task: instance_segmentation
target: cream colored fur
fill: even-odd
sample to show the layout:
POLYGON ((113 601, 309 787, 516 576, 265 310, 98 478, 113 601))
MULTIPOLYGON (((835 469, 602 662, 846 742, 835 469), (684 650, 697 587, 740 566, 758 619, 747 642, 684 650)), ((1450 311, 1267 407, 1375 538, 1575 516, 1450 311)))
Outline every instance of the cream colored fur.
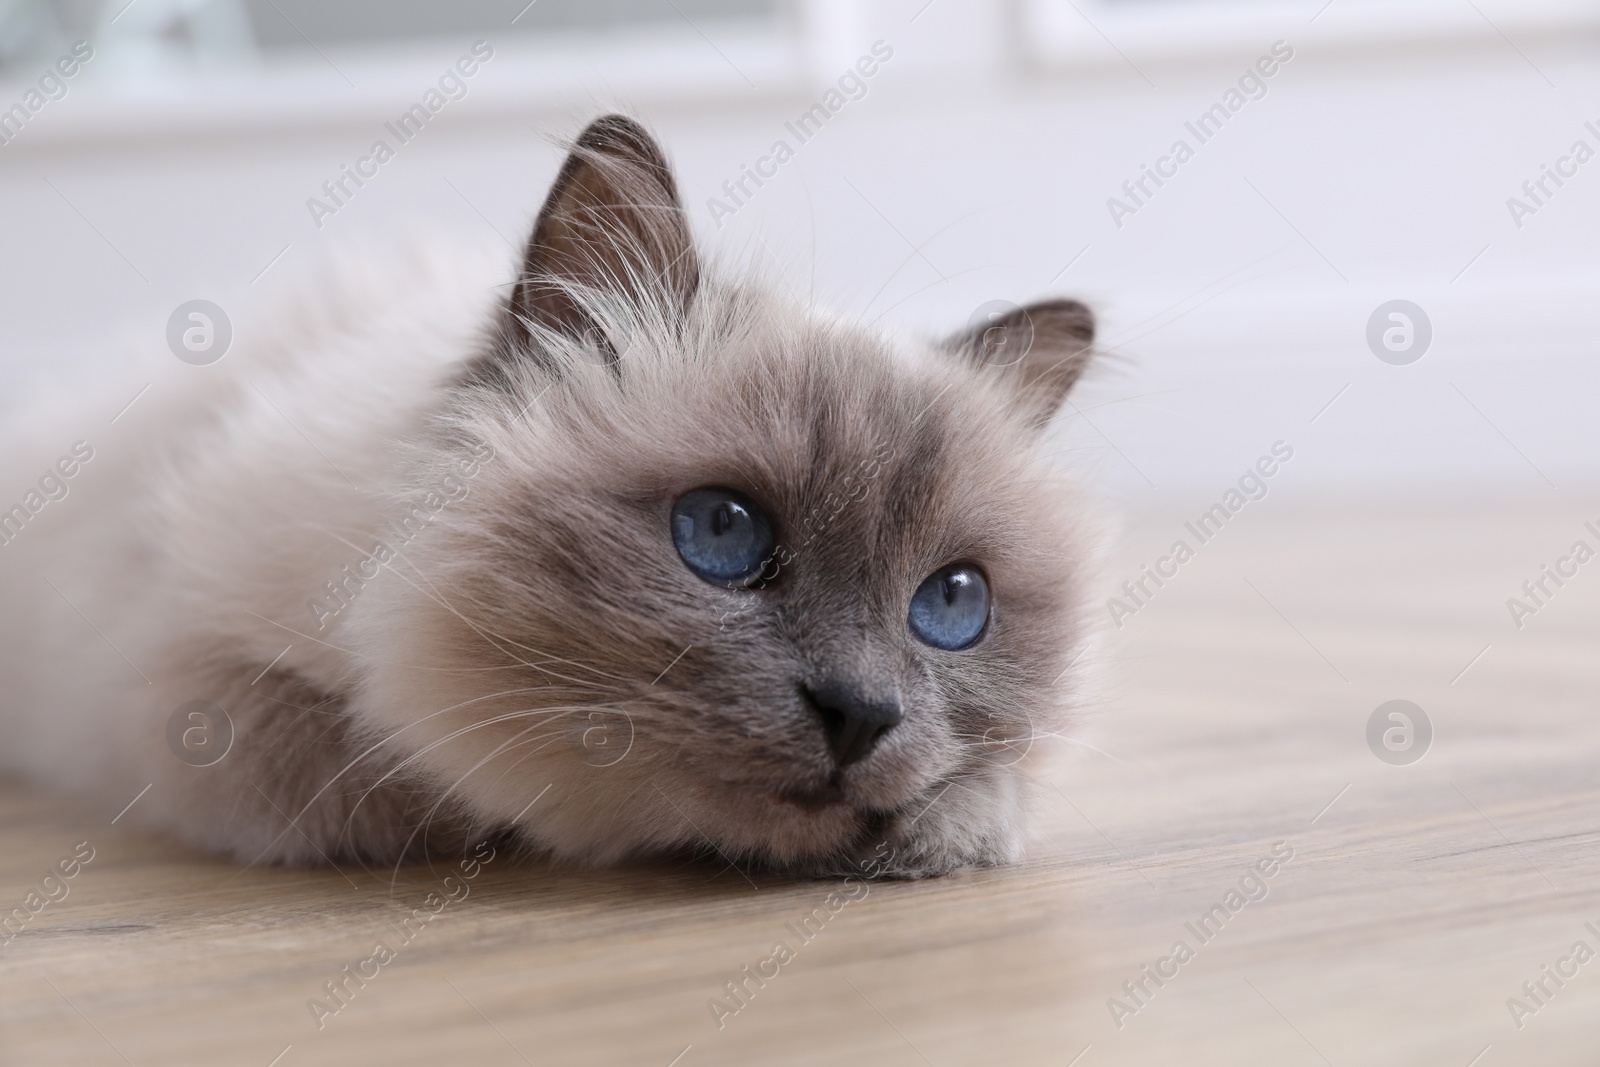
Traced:
POLYGON ((187 367, 155 343, 134 354, 153 386, 113 427, 121 393, 35 407, 13 420, 0 487, 15 497, 56 454, 83 438, 95 451, 69 489, 0 549, 3 767, 90 797, 111 815, 150 785, 126 819, 250 862, 382 861, 456 849, 489 835, 587 863, 683 848, 800 871, 839 869, 877 856, 877 868, 913 875, 1021 856, 1028 778, 1011 753, 1073 724, 1085 659, 1088 527, 1079 498, 1043 454, 1040 426, 1088 356, 1076 306, 1039 312, 1039 337, 1024 367, 990 367, 968 338, 934 344, 853 326, 696 267, 688 304, 581 283, 566 290, 613 346, 612 360, 554 318, 517 340, 504 311, 517 264, 428 244, 405 253, 342 261, 235 308, 233 350, 213 367, 187 367), (736 485, 765 502, 791 555, 770 590, 721 590, 689 574, 674 552, 664 515, 675 495, 699 485, 736 485), (864 762, 835 774, 817 725, 794 697, 796 681, 831 672, 880 681, 904 698, 908 716, 864 762), (990 635, 971 650, 936 654, 905 635, 905 600, 924 575, 956 558, 984 566, 997 599, 990 635), (326 585, 388 538, 386 525, 442 485, 465 488, 330 616, 326 585), (220 704, 235 724, 234 750, 213 767, 189 767, 168 749, 168 718, 197 698, 220 704), (836 491, 874 455, 882 462, 842 507, 836 491), (844 799, 820 805, 794 801, 827 779, 844 799))

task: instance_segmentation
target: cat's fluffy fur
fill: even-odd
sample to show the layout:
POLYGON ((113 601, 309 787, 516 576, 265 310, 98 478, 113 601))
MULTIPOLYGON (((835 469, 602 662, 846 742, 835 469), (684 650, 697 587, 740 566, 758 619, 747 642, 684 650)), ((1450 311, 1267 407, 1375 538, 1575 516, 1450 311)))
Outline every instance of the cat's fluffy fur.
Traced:
MULTIPOLYGON (((598 862, 682 848, 798 871, 834 870, 874 855, 880 869, 915 875, 1020 856, 1028 740, 1070 725, 1084 643, 1084 523, 1074 494, 1042 454, 1040 430, 1088 360, 1092 320, 1074 302, 1039 303, 998 323, 1010 334, 962 334, 941 343, 900 342, 712 275, 695 254, 665 161, 639 126, 610 116, 582 134, 540 218, 514 287, 496 288, 495 266, 432 258, 335 268, 299 294, 236 315, 234 351, 212 368, 173 367, 103 441, 71 492, 0 549, 4 601, 5 765, 121 804, 154 783, 127 817, 246 861, 305 863, 443 853, 493 833, 561 857, 598 862), (696 578, 675 553, 667 516, 676 496, 704 484, 739 488, 771 516, 783 554, 765 588, 729 590, 696 578), (995 609, 984 639, 964 652, 939 652, 907 632, 907 600, 927 574, 954 560, 977 563, 992 586, 995 609), (901 702, 906 716, 863 761, 838 771, 800 685, 840 682, 901 702), (210 768, 188 767, 168 750, 168 717, 196 698, 224 707, 236 731, 231 752, 210 768), (432 518, 400 543, 388 525, 420 506, 432 518), (395 554, 387 565, 362 564, 380 541, 395 554)), ((58 414, 23 434, 47 447, 94 435, 58 414)))

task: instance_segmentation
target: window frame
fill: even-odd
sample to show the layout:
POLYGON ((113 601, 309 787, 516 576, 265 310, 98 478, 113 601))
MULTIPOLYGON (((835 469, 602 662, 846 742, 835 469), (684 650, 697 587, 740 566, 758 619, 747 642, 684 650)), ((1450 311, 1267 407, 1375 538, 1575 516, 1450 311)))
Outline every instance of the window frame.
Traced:
POLYGON ((1296 0, 1290 4, 1259 0, 1018 0, 1018 43, 1032 64, 1043 69, 1090 71, 1119 66, 1144 73, 1151 67, 1218 57, 1235 58, 1286 39, 1298 52, 1360 51, 1416 44, 1487 44, 1509 51, 1507 40, 1520 44, 1600 29, 1600 5, 1590 0, 1331 0, 1296 0))

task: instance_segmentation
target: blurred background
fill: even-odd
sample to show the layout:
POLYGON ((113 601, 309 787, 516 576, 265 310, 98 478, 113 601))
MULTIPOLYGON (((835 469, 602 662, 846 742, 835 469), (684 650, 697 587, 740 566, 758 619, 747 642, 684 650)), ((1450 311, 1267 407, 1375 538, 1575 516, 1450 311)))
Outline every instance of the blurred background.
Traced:
POLYGON ((242 301, 263 275, 298 271, 339 247, 381 245, 414 230, 440 227, 468 240, 520 245, 561 155, 555 143, 607 108, 628 110, 654 125, 673 155, 693 222, 710 249, 845 314, 922 332, 955 330, 985 301, 1070 293, 1096 305, 1113 355, 1061 428, 1065 447, 1113 495, 1215 497, 1277 439, 1298 449, 1282 493, 1478 490, 1537 494, 1594 482, 1600 463, 1595 418, 1600 162, 1579 162, 1576 141, 1600 151, 1600 3, 1575 0, 464 0, 447 4, 351 0, 0 0, 0 192, 7 218, 0 253, 0 382, 11 405, 35 387, 113 376, 129 337, 156 337, 183 300, 242 301), (480 42, 492 52, 404 145, 388 130, 480 42), (1367 332, 1375 311, 1408 300, 1424 315, 1404 363, 1377 358, 1367 332), (323 186, 360 164, 377 173, 333 200, 323 186), (362 164, 379 138, 397 147, 394 159, 362 164), (57 77, 80 40, 93 55, 57 77), (728 187, 756 166, 776 175, 728 187), (826 119, 794 125, 819 103, 826 119), (781 139, 794 158, 769 159, 781 139))

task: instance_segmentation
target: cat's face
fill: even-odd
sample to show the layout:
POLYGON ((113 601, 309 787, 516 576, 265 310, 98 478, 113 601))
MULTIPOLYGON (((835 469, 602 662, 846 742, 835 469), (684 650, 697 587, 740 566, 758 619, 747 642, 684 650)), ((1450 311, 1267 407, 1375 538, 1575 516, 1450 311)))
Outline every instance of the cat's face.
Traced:
POLYGON ((507 822, 559 854, 598 859, 685 845, 796 870, 830 870, 893 853, 887 869, 916 873, 1016 858, 1022 809, 1020 760, 1036 737, 1062 728, 1072 703, 1070 667, 1082 649, 1079 526, 1069 490, 1040 455, 1039 430, 1087 360, 1090 319, 1078 304, 1046 303, 943 345, 903 345, 805 312, 767 294, 702 279, 664 166, 650 141, 626 120, 604 119, 584 134, 535 231, 525 275, 495 342, 456 392, 437 463, 474 442, 491 447, 465 498, 443 511, 368 605, 369 637, 391 665, 374 669, 367 710, 387 729, 405 729, 420 764, 489 822, 507 822))

